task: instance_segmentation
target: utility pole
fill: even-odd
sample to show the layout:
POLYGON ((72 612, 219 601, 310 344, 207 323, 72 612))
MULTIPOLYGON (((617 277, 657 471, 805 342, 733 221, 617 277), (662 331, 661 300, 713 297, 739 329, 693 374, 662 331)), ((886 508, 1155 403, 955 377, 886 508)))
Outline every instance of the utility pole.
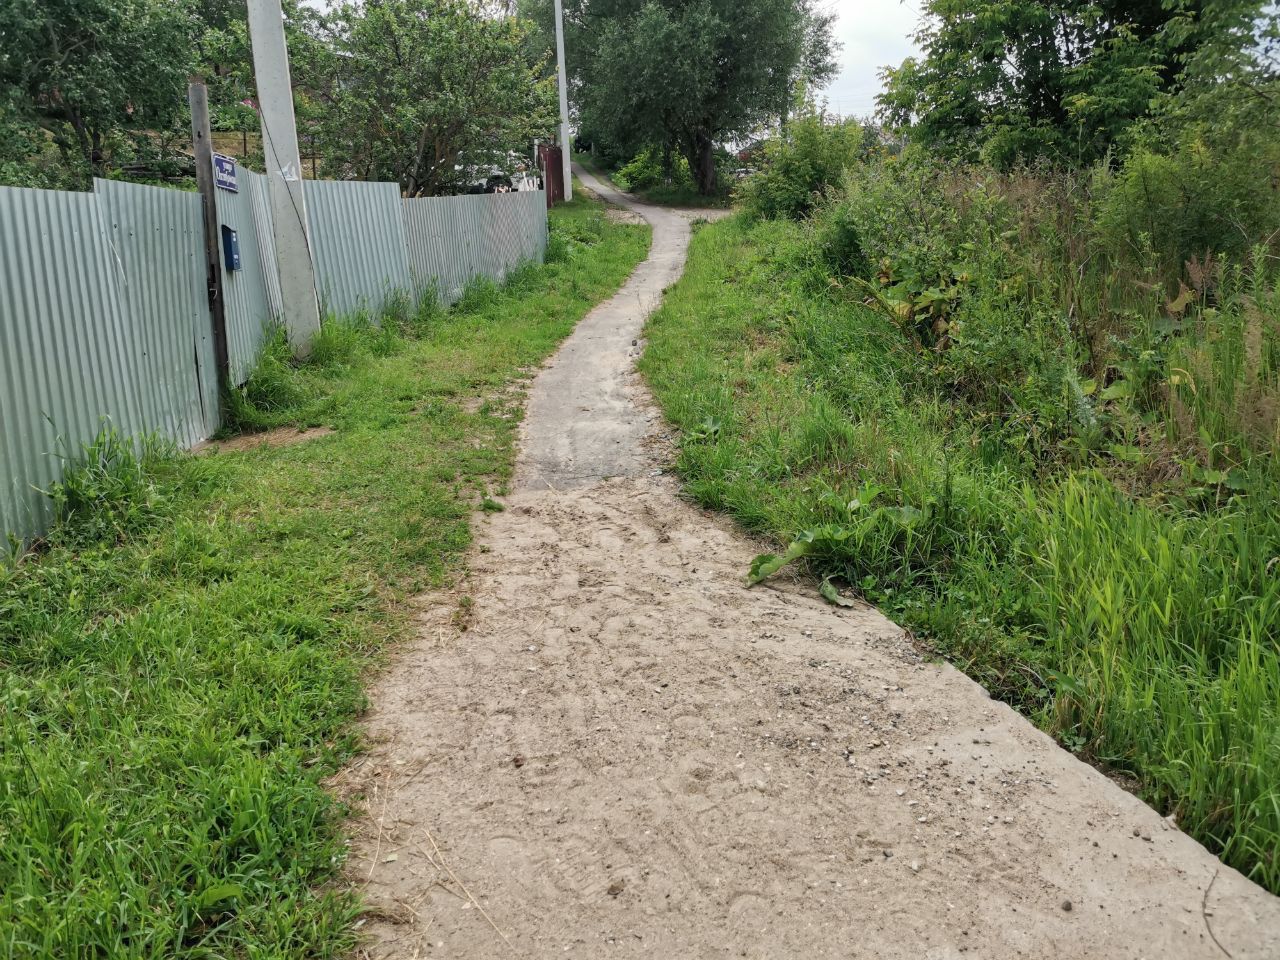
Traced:
POLYGON ((558 66, 560 123, 560 141, 562 152, 564 195, 566 201, 572 200, 571 149, 569 130, 569 124, 562 0, 555 0, 556 39, 558 66))
POLYGON ((306 357, 320 325, 314 266, 311 257, 291 82, 280 0, 248 0, 248 16, 268 184, 285 326, 290 344, 298 357, 306 357))
POLYGON ((223 284, 220 231, 217 210, 207 89, 202 79, 192 76, 189 83, 188 94, 191 115, 193 151, 198 189, 202 199, 204 239, 208 300, 210 309, 216 373, 220 397, 229 386, 229 356, 223 284))

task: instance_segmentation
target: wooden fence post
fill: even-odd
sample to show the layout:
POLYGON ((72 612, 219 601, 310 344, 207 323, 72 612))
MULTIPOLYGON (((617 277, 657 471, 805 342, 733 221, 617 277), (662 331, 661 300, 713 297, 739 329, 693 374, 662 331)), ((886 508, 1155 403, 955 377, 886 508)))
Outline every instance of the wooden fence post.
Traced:
POLYGON ((192 123, 192 138, 198 188, 202 199, 208 295, 220 398, 230 386, 229 354, 223 288, 221 241, 217 209, 207 89, 202 79, 191 77, 188 92, 192 123))

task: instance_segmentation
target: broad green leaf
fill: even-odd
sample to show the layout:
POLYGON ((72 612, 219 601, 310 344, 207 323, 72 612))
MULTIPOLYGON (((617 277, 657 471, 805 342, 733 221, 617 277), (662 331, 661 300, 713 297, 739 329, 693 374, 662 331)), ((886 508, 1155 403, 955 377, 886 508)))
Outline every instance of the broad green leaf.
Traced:
POLYGON ((1228 472, 1223 484, 1230 489, 1239 492, 1248 490, 1250 485, 1248 481, 1248 475, 1242 470, 1238 468, 1233 468, 1228 472))
POLYGON ((820 595, 830 603, 837 606, 846 607, 852 607, 856 605, 854 601, 841 595, 829 578, 825 578, 821 583, 819 589, 820 595))
POLYGON ((1126 380, 1120 380, 1112 384, 1103 390, 1099 397, 1104 401, 1128 398, 1133 397, 1133 384, 1126 380))
POLYGON ((922 511, 910 505, 901 505, 903 506, 881 508, 883 513, 889 516, 906 529, 911 527, 920 521, 923 516, 922 511))
POLYGON ((754 558, 750 567, 748 577, 748 586, 753 585, 767 578, 792 561, 808 554, 812 547, 812 541, 797 538, 782 555, 770 554, 762 554, 754 558))

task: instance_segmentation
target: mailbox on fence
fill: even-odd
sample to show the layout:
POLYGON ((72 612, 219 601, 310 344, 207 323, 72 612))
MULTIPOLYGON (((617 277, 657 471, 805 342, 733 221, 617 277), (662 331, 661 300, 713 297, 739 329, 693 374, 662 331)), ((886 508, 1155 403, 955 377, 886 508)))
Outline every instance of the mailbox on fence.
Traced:
POLYGON ((223 260, 224 268, 228 271, 241 271, 241 258, 237 231, 224 223, 221 227, 223 250, 223 260))

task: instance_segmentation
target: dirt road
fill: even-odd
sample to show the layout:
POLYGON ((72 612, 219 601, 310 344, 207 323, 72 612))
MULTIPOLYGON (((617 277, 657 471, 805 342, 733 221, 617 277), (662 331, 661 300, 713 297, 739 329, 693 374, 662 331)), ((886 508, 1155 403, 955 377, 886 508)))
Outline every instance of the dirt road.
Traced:
MULTIPOLYGON (((401 652, 373 688, 368 730, 376 747, 348 776, 367 796, 367 831, 353 850, 352 872, 377 910, 364 928, 375 957, 768 958, 1280 958, 1280 902, 1220 863, 1150 809, 1059 747, 952 667, 922 661, 898 628, 871 609, 834 610, 791 581, 745 590, 741 578, 757 547, 722 521, 681 502, 650 441, 660 422, 632 370, 644 316, 682 267, 689 231, 687 216, 637 206, 655 228, 652 255, 617 297, 588 316, 531 388, 516 486, 504 513, 479 518, 466 604, 426 604, 417 640, 401 652)), ((584 176, 589 187, 632 205, 584 176)))

